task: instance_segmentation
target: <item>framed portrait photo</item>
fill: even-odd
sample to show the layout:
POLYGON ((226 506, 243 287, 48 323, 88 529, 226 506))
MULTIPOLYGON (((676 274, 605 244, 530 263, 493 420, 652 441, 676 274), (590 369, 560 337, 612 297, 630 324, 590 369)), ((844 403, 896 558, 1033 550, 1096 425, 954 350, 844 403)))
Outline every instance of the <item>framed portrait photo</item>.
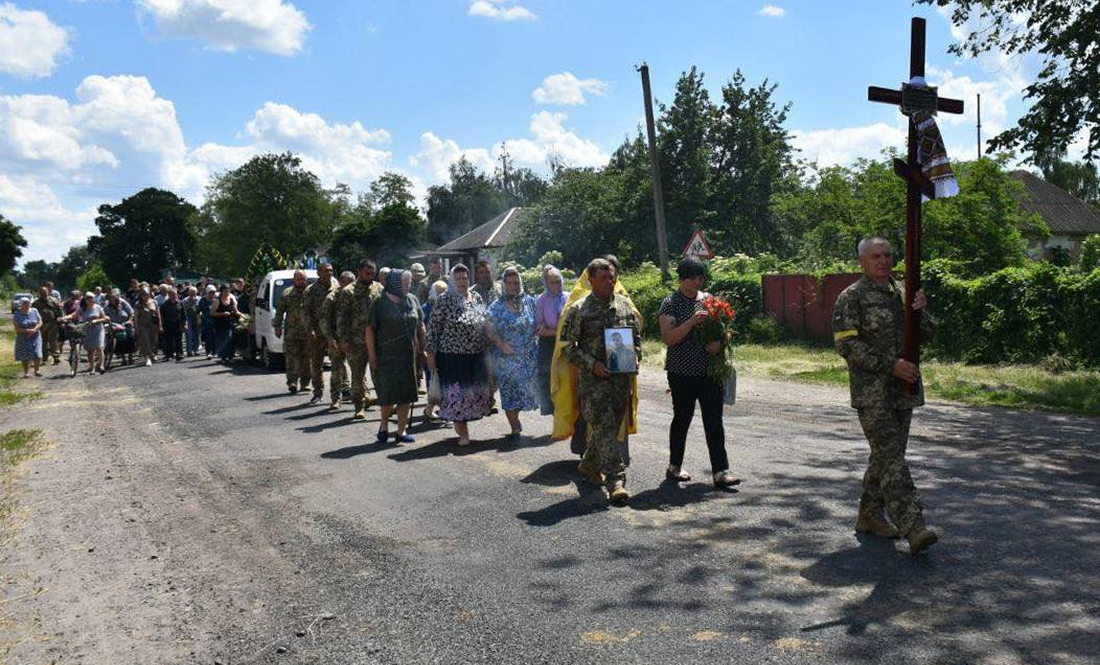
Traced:
POLYGON ((605 328, 604 333, 606 356, 606 369, 613 374, 636 374, 638 371, 635 347, 634 332, 632 328, 625 327, 623 328, 605 328))

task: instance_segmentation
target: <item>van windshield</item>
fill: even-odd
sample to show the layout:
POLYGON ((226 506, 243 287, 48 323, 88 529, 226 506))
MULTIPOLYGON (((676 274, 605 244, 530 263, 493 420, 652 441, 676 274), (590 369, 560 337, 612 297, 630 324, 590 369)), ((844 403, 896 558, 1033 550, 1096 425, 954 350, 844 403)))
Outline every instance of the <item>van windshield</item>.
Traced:
MULTIPOLYGON (((273 293, 271 303, 272 308, 276 308, 283 295, 283 292, 289 287, 293 286, 293 278, 281 278, 273 281, 272 286, 273 293)), ((319 279, 316 277, 307 277, 308 284, 313 284, 319 279)))

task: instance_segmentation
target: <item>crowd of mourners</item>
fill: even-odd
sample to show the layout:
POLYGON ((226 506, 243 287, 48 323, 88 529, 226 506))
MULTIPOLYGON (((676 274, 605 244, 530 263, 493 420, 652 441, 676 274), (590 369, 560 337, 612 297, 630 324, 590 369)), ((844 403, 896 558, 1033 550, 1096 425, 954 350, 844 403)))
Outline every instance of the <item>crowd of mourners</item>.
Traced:
MULTIPOLYGON (((381 412, 377 443, 414 442, 408 429, 413 405, 425 399, 424 420, 455 428, 458 447, 471 445, 470 424, 496 412, 498 395, 514 442, 522 437, 521 413, 535 411, 554 418, 551 439, 571 439, 571 450, 582 458, 577 470, 583 478, 605 487, 609 501, 620 505, 631 497, 626 487, 630 435, 637 431, 642 317, 618 280, 619 264, 613 255, 592 259, 567 295, 562 272, 550 264, 542 270, 542 293, 536 298, 527 293, 519 270, 509 267, 496 278, 489 263, 455 264, 444 278, 442 261, 379 270, 372 259, 336 277, 333 265, 321 263, 315 283, 300 269, 279 299, 272 321, 273 332, 283 343, 287 389, 293 394, 310 390, 312 404, 324 401, 324 370, 330 366, 329 409, 351 401, 354 419, 366 419, 365 411, 377 404, 381 412)), ((113 356, 130 365, 135 353, 144 365, 202 355, 229 364, 248 335, 251 294, 243 280, 175 284, 171 277, 156 286, 133 279, 128 290, 73 291, 64 303, 50 282, 41 287, 36 300, 22 299, 14 315, 17 360, 38 376, 44 357, 58 364, 63 341, 83 345, 89 374, 106 371, 113 356)), ((924 404, 918 366, 903 358, 901 343, 906 297, 893 276, 893 252, 887 239, 869 236, 859 243, 858 256, 865 275, 838 297, 833 320, 836 349, 848 363, 852 398, 871 449, 855 530, 886 538, 906 537, 914 554, 936 542, 939 536, 925 526, 921 502, 904 458, 913 408, 924 404)), ((689 426, 699 403, 715 486, 728 487, 741 483, 729 470, 722 416, 725 387, 707 375, 709 360, 732 343, 728 336, 706 342, 694 330, 707 319, 706 266, 691 258, 678 263, 679 287, 663 300, 657 316, 661 339, 667 346, 665 367, 672 404, 667 479, 678 484, 692 478, 682 469, 689 426)), ((911 304, 925 338, 935 329, 924 292, 917 292, 911 304)))
MULTIPOLYGON (((636 370, 641 357, 641 316, 618 281, 618 261, 609 255, 592 260, 568 293, 561 270, 549 264, 542 271, 540 296, 527 293, 521 273, 512 266, 495 275, 489 261, 454 265, 445 276, 439 259, 405 268, 378 268, 371 259, 337 276, 331 263, 322 263, 312 284, 305 270, 294 271, 293 284, 282 293, 272 319, 273 333, 282 340, 288 392, 311 392, 311 404, 325 400, 324 371, 329 368, 329 409, 337 410, 350 401, 353 419, 362 420, 374 405, 381 410, 377 442, 414 442, 408 429, 415 404, 424 403, 423 420, 456 431, 458 447, 471 445, 470 424, 503 409, 513 442, 522 438, 524 411, 554 417, 554 438, 570 438, 584 477, 607 488, 609 501, 627 501, 625 470, 629 462, 628 438, 637 426, 636 370), (616 328, 616 353, 605 348, 607 328, 616 328)), ((178 283, 170 277, 154 284, 132 279, 127 290, 98 288, 88 292, 73 291, 64 300, 49 281, 40 288, 36 300, 24 299, 15 312, 16 354, 27 377, 32 369, 38 377, 43 360, 59 364, 66 341, 81 350, 87 374, 105 373, 112 359, 123 365, 145 365, 194 357, 230 364, 247 347, 253 294, 242 278, 219 284, 210 279, 178 283)), ((687 334, 700 318, 692 316, 705 270, 702 264, 687 260, 680 265, 683 302, 671 296, 661 311, 661 326, 679 334, 669 371, 679 375, 669 478, 682 482, 691 478, 681 468, 687 431, 697 399, 701 403, 716 486, 730 486, 740 482, 728 471, 721 420, 721 387, 704 378, 708 350, 687 334)))

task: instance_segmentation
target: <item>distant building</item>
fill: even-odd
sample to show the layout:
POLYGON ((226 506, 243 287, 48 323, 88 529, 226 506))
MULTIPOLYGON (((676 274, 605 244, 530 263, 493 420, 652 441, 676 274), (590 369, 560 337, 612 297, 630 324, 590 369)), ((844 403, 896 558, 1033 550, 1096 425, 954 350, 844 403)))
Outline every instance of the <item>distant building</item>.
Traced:
POLYGON ((519 224, 527 218, 529 210, 521 207, 514 207, 498 215, 487 222, 435 249, 421 251, 412 258, 416 259, 438 257, 442 258, 446 269, 458 262, 472 267, 477 261, 484 259, 489 260, 494 266, 499 263, 503 249, 508 243, 519 224))
POLYGON ((1052 253, 1061 250, 1068 252, 1071 258, 1076 258, 1080 253, 1082 244, 1089 235, 1100 234, 1100 212, 1068 192, 1028 171, 1016 170, 1011 173, 1012 177, 1022 182, 1029 196, 1020 202, 1021 207, 1040 216, 1050 229, 1051 234, 1049 238, 1028 237, 1028 255, 1034 259, 1050 258, 1052 253))

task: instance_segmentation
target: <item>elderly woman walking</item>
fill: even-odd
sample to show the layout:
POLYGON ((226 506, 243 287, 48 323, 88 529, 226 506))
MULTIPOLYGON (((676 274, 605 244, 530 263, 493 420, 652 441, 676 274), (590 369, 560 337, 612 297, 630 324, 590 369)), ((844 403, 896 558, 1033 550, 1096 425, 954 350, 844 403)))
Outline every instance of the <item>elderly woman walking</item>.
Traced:
POLYGON ((13 322, 16 335, 14 353, 16 361, 22 362, 23 370, 23 378, 27 378, 32 362, 35 376, 42 376, 39 370, 42 358, 42 333, 43 320, 37 309, 32 308, 30 298, 20 298, 19 307, 13 315, 13 322))
POLYGON ((532 410, 538 407, 536 376, 536 306, 534 298, 524 293, 521 275, 515 267, 509 267, 503 273, 502 279, 504 286, 503 295, 489 307, 487 336, 494 346, 494 366, 501 396, 501 404, 507 416, 511 428, 510 439, 518 438, 523 429, 518 414, 525 410, 532 410))
POLYGON ((470 444, 468 422, 479 419, 489 414, 490 408, 489 379, 485 361, 485 329, 486 311, 480 297, 470 290, 470 273, 466 266, 459 264, 452 268, 447 293, 439 297, 433 309, 427 337, 427 365, 434 372, 438 372, 442 396, 440 417, 453 421, 459 446, 466 446, 470 444))
POLYGON ((558 324, 568 298, 564 292, 562 274, 554 265, 546 265, 542 272, 543 293, 538 298, 536 304, 536 332, 538 339, 538 358, 537 365, 538 393, 541 415, 553 415, 554 407, 551 392, 551 371, 557 335, 558 324))
POLYGON ((406 432, 410 410, 417 397, 417 360, 424 348, 425 334, 419 302, 410 293, 412 275, 408 271, 394 269, 388 272, 384 296, 374 299, 368 314, 366 334, 368 360, 381 412, 381 421, 377 436, 378 443, 387 443, 389 418, 396 412, 397 419, 396 441, 409 443, 416 440, 406 432))
POLYGON ((91 292, 86 292, 83 297, 80 305, 73 313, 60 318, 61 322, 72 320, 76 322, 85 324, 83 345, 87 353, 88 373, 96 372, 105 373, 104 358, 105 335, 104 324, 110 321, 102 307, 95 303, 95 295, 91 292))
POLYGON ((161 330, 161 326, 159 308, 155 300, 148 291, 143 289, 139 294, 139 302, 135 308, 134 321, 139 355, 145 358, 145 366, 152 366, 157 350, 157 337, 161 330))

